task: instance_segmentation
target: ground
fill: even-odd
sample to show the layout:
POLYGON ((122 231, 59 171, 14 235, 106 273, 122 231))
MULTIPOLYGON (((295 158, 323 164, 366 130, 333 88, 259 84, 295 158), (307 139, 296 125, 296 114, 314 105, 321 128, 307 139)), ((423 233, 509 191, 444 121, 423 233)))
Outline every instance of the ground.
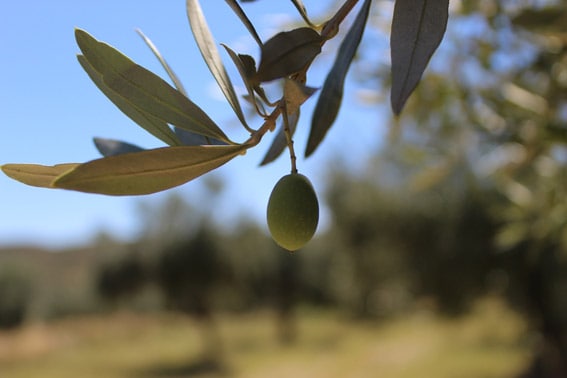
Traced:
POLYGON ((512 377, 525 368, 529 360, 529 339, 525 323, 498 301, 486 300, 479 304, 471 314, 458 319, 445 319, 426 311, 418 311, 394 320, 382 321, 353 321, 340 314, 305 308, 299 311, 297 342, 288 345, 278 342, 274 318, 269 311, 243 315, 220 315, 217 322, 224 344, 224 363, 220 365, 201 360, 201 335, 195 321, 176 314, 145 314, 121 313, 65 319, 44 324, 32 322, 20 330, 0 333, 0 377, 18 378, 163 377, 229 377, 360 378, 373 377, 396 378, 430 377, 493 378, 512 377))

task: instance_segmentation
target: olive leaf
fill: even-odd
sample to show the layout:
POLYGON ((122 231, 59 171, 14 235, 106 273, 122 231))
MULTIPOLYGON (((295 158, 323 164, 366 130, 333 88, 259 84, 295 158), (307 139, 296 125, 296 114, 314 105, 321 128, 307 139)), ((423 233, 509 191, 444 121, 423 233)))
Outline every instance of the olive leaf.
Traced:
POLYGON ((286 79, 284 85, 284 94, 283 101, 285 101, 285 109, 286 111, 283 118, 283 122, 278 131, 269 149, 260 165, 265 165, 275 160, 284 150, 288 143, 285 133, 286 122, 292 136, 295 132, 300 116, 300 106, 309 98, 314 94, 317 89, 309 87, 290 79, 286 79))
POLYGON ((237 117, 244 126, 248 127, 236 93, 224 66, 221 59, 213 37, 210 31, 198 0, 187 0, 186 5, 189 22, 193 35, 204 60, 237 117))
POLYGON ((248 18, 245 13, 240 6, 235 0, 225 0, 228 4, 233 10, 248 30, 251 35, 260 47, 263 45, 262 41, 252 23, 248 18))
POLYGON ((288 76, 299 71, 311 63, 316 56, 321 52, 321 47, 323 40, 319 33, 308 27, 303 27, 294 30, 278 33, 264 44, 261 49, 261 59, 255 79, 258 82, 265 82, 288 76))
POLYGON ((94 137, 93 141, 98 151, 105 157, 123 154, 127 153, 138 152, 145 150, 138 146, 125 142, 117 140, 104 138, 100 138, 94 137))
POLYGON ((362 6, 354 22, 347 33, 340 46, 334 63, 327 76, 312 117, 311 127, 305 153, 305 157, 311 155, 319 145, 336 119, 342 102, 345 79, 361 40, 370 10, 371 0, 366 0, 362 6))
POLYGON ((303 3, 302 0, 291 0, 293 4, 298 11, 305 22, 311 26, 313 25, 309 18, 307 13, 306 8, 303 3))
POLYGON ((128 101, 106 85, 101 74, 95 70, 83 56, 81 54, 77 57, 80 64, 90 78, 106 97, 127 116, 144 129, 154 136, 171 146, 182 144, 176 136, 166 122, 156 117, 145 111, 134 106, 128 101))
POLYGON ((238 54, 229 47, 223 44, 222 45, 225 49, 229 55, 237 69, 244 83, 248 93, 248 96, 252 103, 255 107, 258 112, 262 111, 255 100, 254 89, 255 86, 251 78, 256 74, 255 61, 251 56, 247 55, 238 54))
POLYGON ((391 105, 395 114, 399 114, 407 100, 419 82, 424 71, 431 57, 441 42, 445 33, 448 19, 448 10, 449 0, 396 0, 392 22, 390 43, 391 47, 391 72, 392 78, 391 105))
MULTIPOLYGON (((262 166, 266 165, 272 162, 278 158, 287 146, 287 138, 285 134, 285 124, 282 122, 275 136, 269 149, 260 164, 262 166)), ((298 108, 296 113, 288 114, 288 126, 290 130, 290 134, 293 136, 297 127, 298 122, 300 117, 300 109, 298 108)))
POLYGON ((186 96, 189 97, 187 92, 184 87, 181 81, 167 62, 163 56, 152 41, 139 29, 135 30, 140 36, 153 53, 160 63, 173 83, 177 90, 186 96))
POLYGON ((232 143, 220 128, 211 120, 207 114, 184 95, 172 87, 161 78, 144 68, 136 64, 117 50, 106 44, 98 41, 83 30, 77 29, 75 33, 77 42, 86 60, 92 69, 99 73, 104 84, 129 103, 132 107, 176 126, 198 134, 215 138, 232 143))
POLYGON ((0 168, 8 177, 28 185, 47 188, 54 188, 53 182, 56 178, 80 165, 79 163, 68 163, 64 164, 60 164, 52 166, 45 166, 30 164, 7 164, 0 166, 0 168))
POLYGON ((126 154, 112 156, 95 160, 72 167, 54 180, 50 187, 110 195, 137 195, 148 194, 168 189, 185 183, 224 164, 245 151, 246 146, 177 146, 161 148, 126 154))
MULTIPOLYGON (((189 98, 188 94, 177 75, 176 75, 160 52, 150 39, 146 36, 138 29, 138 33, 154 54, 172 81, 178 91, 189 98)), ((227 143, 212 138, 201 135, 176 127, 174 127, 174 131, 181 144, 186 145, 226 144, 227 143)))

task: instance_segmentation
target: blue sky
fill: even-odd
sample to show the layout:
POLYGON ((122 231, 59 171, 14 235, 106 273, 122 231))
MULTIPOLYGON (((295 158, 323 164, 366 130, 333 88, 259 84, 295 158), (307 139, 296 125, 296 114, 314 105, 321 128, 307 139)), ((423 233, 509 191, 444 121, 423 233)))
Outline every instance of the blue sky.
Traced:
MULTIPOLYGON (((83 72, 75 57, 78 51, 73 31, 77 27, 114 46, 138 63, 165 77, 163 70, 135 31, 138 27, 155 43, 182 80, 191 97, 234 139, 245 140, 243 134, 228 106, 220 100, 212 78, 202 60, 190 33, 183 0, 163 1, 105 0, 94 2, 22 0, 4 3, 0 15, 0 43, 2 54, 0 62, 0 163, 35 163, 48 165, 67 162, 83 162, 100 157, 92 142, 94 136, 125 140, 149 148, 162 146, 160 142, 135 125, 109 102, 83 72)), ((140 197, 114 197, 29 187, 0 175, 0 245, 19 243, 38 243, 56 246, 88 242, 100 229, 124 238, 132 237, 139 228, 135 209, 139 201, 161 201, 169 192, 140 197)), ((260 146, 214 172, 226 182, 226 192, 220 203, 210 210, 221 223, 231 224, 243 217, 252 217, 262 221, 268 196, 278 178, 289 171, 289 161, 284 157, 266 167, 257 167, 271 140, 269 134, 260 146)), ((313 157, 298 162, 299 169, 310 177, 317 189, 323 190, 325 172, 333 157, 340 156, 355 168, 379 145, 386 125, 375 108, 352 108, 355 101, 347 98, 335 127, 313 157)), ((239 52, 258 56, 257 47, 223 1, 202 1, 214 37, 239 52)), ((290 2, 265 0, 247 4, 244 8, 265 40, 275 33, 283 21, 301 21, 290 2)), ((299 152, 303 151, 310 118, 310 107, 316 102, 312 98, 306 106, 296 139, 299 152)), ((197 202, 202 192, 202 184, 199 179, 177 189, 191 202, 197 202)), ((311 15, 323 15, 323 6, 332 2, 304 1, 311 15)), ((309 78, 309 84, 318 88, 322 84, 324 71, 319 70, 309 78)), ((328 54, 319 60, 318 67, 329 67, 334 56, 328 54)), ((348 83, 347 95, 357 89, 354 84, 348 83)), ((223 54, 229 72, 234 72, 227 57, 223 54)), ((240 85, 239 77, 232 75, 235 85, 240 85)), ((259 119, 252 119, 251 125, 259 125, 259 119)))

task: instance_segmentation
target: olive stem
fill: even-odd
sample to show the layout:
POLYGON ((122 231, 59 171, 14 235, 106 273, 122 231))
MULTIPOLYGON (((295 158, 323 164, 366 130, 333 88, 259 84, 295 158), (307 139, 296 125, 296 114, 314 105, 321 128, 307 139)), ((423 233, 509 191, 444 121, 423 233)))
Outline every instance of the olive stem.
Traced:
POLYGON ((272 112, 272 113, 264 117, 264 124, 257 130, 253 132, 249 138, 244 144, 248 146, 248 148, 253 147, 259 144, 265 134, 269 131, 273 130, 275 127, 276 121, 279 116, 282 112, 281 100, 280 103, 272 112))
POLYGON ((350 12, 354 7, 357 4, 358 0, 346 0, 345 2, 337 12, 330 20, 325 23, 323 28, 321 32, 321 36, 326 40, 333 38, 338 32, 340 25, 344 19, 350 12))
POLYGON ((289 126, 289 120, 287 110, 285 104, 283 106, 284 109, 283 114, 283 118, 284 132, 286 137, 288 149, 289 149, 291 165, 291 174, 295 174, 298 172, 296 164, 297 158, 294 149, 294 142, 291 134, 291 130, 289 126))
MULTIPOLYGON (((286 135, 288 147, 290 151, 292 169, 292 173, 297 173, 296 162, 296 157, 293 145, 293 140, 291 136, 287 114, 285 107, 285 99, 283 96, 277 103, 275 109, 268 115, 259 114, 264 117, 264 124, 257 130, 250 129, 251 134, 249 139, 243 143, 250 148, 259 144, 266 133, 274 130, 276 122, 279 117, 283 112, 284 124, 284 130, 286 135)), ((325 23, 321 32, 323 39, 322 44, 336 36, 338 32, 339 27, 342 22, 358 2, 358 0, 346 0, 339 10, 335 14, 334 16, 325 23)), ((311 62, 301 70, 290 77, 301 83, 305 83, 307 71, 311 64, 311 62)))

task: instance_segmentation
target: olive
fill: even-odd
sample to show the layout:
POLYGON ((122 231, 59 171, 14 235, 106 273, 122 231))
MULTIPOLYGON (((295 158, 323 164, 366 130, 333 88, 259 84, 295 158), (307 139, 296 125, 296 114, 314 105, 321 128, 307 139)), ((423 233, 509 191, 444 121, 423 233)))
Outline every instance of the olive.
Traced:
POLYGON ((317 227, 319 215, 319 207, 317 197, 314 189, 311 183, 307 177, 301 174, 296 173, 292 173, 282 177, 276 184, 272 191, 268 202, 267 211, 267 223, 272 237, 275 242, 282 247, 290 251, 294 251, 302 247, 312 239, 317 227))

